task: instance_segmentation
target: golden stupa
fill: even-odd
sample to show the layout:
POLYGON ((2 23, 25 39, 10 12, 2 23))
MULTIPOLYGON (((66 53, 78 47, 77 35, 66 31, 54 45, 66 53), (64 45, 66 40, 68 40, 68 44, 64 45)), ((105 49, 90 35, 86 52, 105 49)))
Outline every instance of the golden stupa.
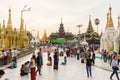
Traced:
POLYGON ((29 46, 29 39, 26 33, 26 30, 24 30, 24 21, 22 17, 21 15, 21 17, 20 30, 18 31, 17 32, 15 28, 14 30, 12 26, 11 13, 11 9, 9 9, 9 18, 8 19, 7 26, 5 25, 5 21, 3 20, 2 28, 0 24, 0 49, 4 49, 7 50, 11 48, 11 49, 14 48, 19 48, 17 49, 25 48, 29 46))

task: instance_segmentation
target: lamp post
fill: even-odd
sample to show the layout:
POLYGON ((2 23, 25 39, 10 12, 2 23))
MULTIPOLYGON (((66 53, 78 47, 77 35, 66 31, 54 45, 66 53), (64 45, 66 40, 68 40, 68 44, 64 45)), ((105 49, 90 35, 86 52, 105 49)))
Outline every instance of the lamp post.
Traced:
MULTIPOLYGON (((25 33, 23 32, 24 30, 23 26, 24 26, 23 13, 27 11, 30 11, 31 9, 31 7, 27 8, 27 5, 25 5, 23 9, 21 11, 21 23, 20 27, 21 35, 25 33)), ((22 47, 24 47, 24 43, 22 41, 22 47)), ((23 40, 23 38, 20 39, 23 40)))
POLYGON ((84 26, 81 24, 76 26, 79 28, 79 33, 78 36, 79 34, 78 42, 79 44, 80 40, 80 27, 84 26))
POLYGON ((26 9, 27 5, 25 5, 23 9, 21 11, 21 18, 22 20, 23 12, 30 11, 31 9, 31 7, 27 8, 26 9))
POLYGON ((97 18, 95 20, 95 25, 97 25, 97 32, 99 35, 98 30, 98 25, 100 24, 100 20, 97 18))

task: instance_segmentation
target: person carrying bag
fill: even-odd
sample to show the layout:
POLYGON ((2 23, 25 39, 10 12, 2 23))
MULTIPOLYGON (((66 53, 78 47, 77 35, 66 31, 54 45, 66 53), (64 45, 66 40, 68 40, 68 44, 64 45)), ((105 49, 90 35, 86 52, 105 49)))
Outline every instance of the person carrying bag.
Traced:
POLYGON ((117 70, 118 71, 119 70, 118 65, 118 61, 116 55, 114 55, 111 63, 112 69, 113 71, 110 77, 110 80, 114 80, 112 78, 115 73, 117 78, 119 80, 120 80, 118 74, 117 70))

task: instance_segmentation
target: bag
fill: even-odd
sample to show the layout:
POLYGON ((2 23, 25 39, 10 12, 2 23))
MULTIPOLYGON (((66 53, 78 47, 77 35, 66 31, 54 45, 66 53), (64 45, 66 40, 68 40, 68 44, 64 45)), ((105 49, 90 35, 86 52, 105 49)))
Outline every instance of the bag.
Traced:
POLYGON ((114 66, 113 69, 115 70, 119 70, 119 67, 114 66))
POLYGON ((81 59, 81 63, 84 63, 84 59, 81 59))

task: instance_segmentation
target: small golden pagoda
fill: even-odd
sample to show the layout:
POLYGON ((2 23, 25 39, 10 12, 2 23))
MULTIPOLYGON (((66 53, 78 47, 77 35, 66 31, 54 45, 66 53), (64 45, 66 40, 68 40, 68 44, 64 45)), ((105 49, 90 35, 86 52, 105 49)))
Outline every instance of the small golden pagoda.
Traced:
POLYGON ((5 26, 5 22, 3 19, 3 21, 2 29, 0 24, 0 49, 4 49, 7 50, 11 48, 11 49, 14 48, 18 48, 19 49, 24 48, 29 46, 29 39, 27 35, 26 30, 24 30, 24 25, 22 17, 21 16, 21 20, 20 31, 16 31, 16 29, 13 29, 12 26, 11 13, 11 9, 9 9, 9 15, 8 19, 7 26, 5 26))
POLYGON ((46 42, 48 40, 46 32, 46 30, 44 30, 44 32, 43 36, 41 40, 42 42, 46 42))
POLYGON ((36 39, 39 41, 40 41, 39 32, 40 31, 37 31, 37 35, 36 39))
POLYGON ((109 11, 107 14, 107 18, 106 29, 109 27, 114 27, 112 17, 112 10, 111 12, 112 8, 110 6, 109 11))

